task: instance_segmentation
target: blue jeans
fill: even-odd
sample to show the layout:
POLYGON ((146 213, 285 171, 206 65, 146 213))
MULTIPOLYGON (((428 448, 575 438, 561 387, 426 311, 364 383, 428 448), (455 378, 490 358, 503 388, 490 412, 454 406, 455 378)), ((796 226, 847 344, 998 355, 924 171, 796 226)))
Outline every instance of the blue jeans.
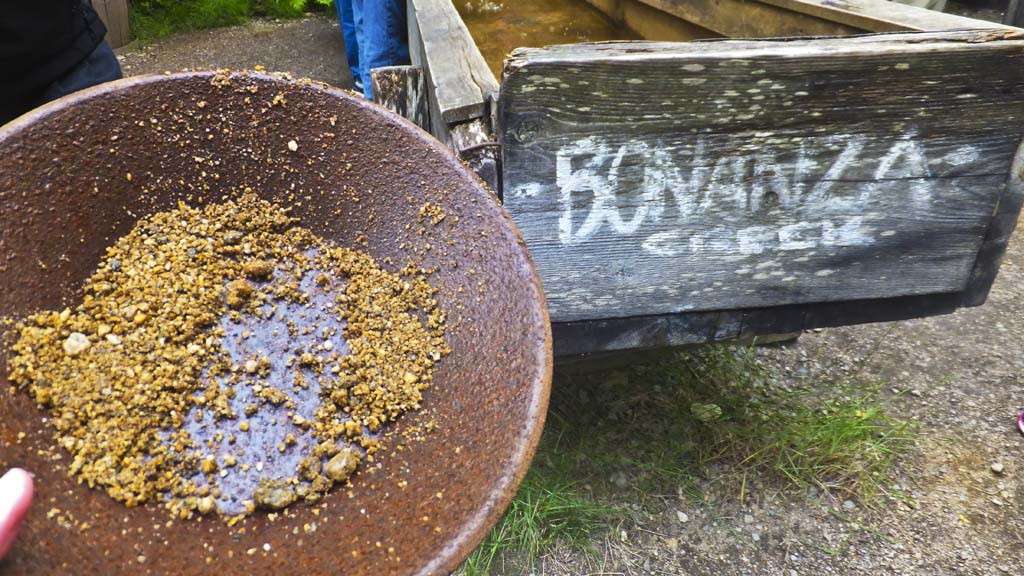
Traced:
POLYGON ((361 88, 365 97, 370 100, 373 96, 370 70, 380 67, 409 64, 409 57, 406 6, 406 0, 335 0, 344 38, 348 63, 357 89, 361 88))
POLYGON ((103 40, 88 57, 64 75, 47 86, 38 102, 37 106, 95 85, 122 78, 122 71, 118 60, 107 42, 103 40))

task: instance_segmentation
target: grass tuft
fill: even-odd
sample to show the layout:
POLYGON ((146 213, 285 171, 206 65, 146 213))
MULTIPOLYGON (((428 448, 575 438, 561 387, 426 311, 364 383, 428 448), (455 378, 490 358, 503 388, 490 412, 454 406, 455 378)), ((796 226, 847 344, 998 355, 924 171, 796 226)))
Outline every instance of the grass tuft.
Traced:
POLYGON ((240 24, 257 15, 275 18, 292 18, 301 16, 310 10, 325 10, 331 7, 333 0, 141 0, 130 4, 130 17, 133 37, 144 42, 183 32, 240 24))
POLYGON ((510 552, 530 565, 544 552, 557 545, 579 552, 592 552, 591 539, 604 532, 607 526, 623 514, 618 508, 599 503, 573 483, 551 475, 541 467, 530 470, 504 517, 461 567, 462 576, 481 576, 491 574, 495 564, 505 554, 510 552))
POLYGON ((782 389, 757 359, 754 348, 719 346, 679 355, 654 368, 664 378, 677 381, 678 402, 690 405, 693 418, 681 419, 679 424, 697 446, 698 461, 705 470, 710 463, 721 463, 735 475, 773 477, 795 488, 815 487, 866 500, 885 488, 888 471, 894 461, 913 442, 910 423, 889 417, 882 407, 871 383, 822 380, 797 390, 782 389), (707 419, 692 413, 697 406, 715 406, 719 413, 707 419))
POLYGON ((630 516, 620 502, 644 503, 683 496, 706 501, 708 488, 742 498, 754 485, 793 489, 816 488, 865 501, 887 488, 890 465, 912 444, 911 425, 886 415, 870 384, 819 380, 795 390, 782 387, 752 348, 722 345, 662 354, 623 369, 584 373, 562 370, 556 376, 546 428, 532 468, 507 514, 462 568, 464 576, 490 574, 497 559, 522 562, 527 568, 555 545, 581 551, 590 550, 590 542, 630 516))

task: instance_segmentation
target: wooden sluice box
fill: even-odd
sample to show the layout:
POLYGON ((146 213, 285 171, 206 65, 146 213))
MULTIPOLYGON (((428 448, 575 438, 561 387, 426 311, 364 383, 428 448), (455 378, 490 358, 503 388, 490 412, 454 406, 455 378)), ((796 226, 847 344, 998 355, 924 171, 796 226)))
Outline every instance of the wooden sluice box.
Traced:
MULTIPOLYGON (((518 49, 506 59, 500 85, 490 71, 449 0, 409 0, 413 66, 378 70, 381 101, 412 118, 451 146, 492 185, 517 224, 538 266, 550 307, 557 355, 701 343, 816 328, 930 316, 985 302, 1024 201, 1024 30, 873 0, 853 3, 736 0, 732 3, 776 15, 753 26, 742 17, 731 30, 723 13, 708 7, 700 23, 721 34, 900 32, 812 38, 732 39, 692 42, 610 42, 518 49)), ((683 20, 698 0, 601 2, 614 18, 638 9, 659 12, 649 35, 670 35, 695 23, 683 20)), ((642 33, 645 25, 634 15, 632 27, 642 33)))

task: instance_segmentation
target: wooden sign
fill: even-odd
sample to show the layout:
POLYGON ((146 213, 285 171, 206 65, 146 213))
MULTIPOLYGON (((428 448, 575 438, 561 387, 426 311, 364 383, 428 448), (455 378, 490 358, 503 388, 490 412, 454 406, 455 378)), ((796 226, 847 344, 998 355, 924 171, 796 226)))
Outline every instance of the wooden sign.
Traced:
POLYGON ((961 293, 988 289, 1009 234, 1005 227, 1020 212, 1020 184, 1006 185, 1024 133, 1024 45, 1020 30, 990 30, 882 35, 836 39, 592 44, 517 50, 506 63, 499 103, 505 205, 520 229, 541 273, 553 321, 559 322, 961 293))

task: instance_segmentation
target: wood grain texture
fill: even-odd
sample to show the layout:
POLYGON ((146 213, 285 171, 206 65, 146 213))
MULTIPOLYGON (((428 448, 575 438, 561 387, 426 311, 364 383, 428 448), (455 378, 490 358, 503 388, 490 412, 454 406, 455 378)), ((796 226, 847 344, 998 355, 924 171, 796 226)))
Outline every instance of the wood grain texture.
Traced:
POLYGON ((612 43, 519 50, 507 63, 499 110, 506 206, 520 228, 542 275, 553 321, 561 322, 865 300, 965 292, 972 284, 989 285, 994 275, 977 273, 978 253, 998 252, 1005 225, 995 233, 993 215, 1013 219, 1021 207, 1003 195, 1024 127, 1024 44, 1014 31, 904 34, 800 41, 722 41, 678 44, 612 43))
POLYGON ((390 66, 371 69, 371 77, 375 102, 409 120, 426 130, 430 129, 425 79, 421 66, 390 66))
POLYGON ((755 309, 684 313, 624 318, 553 323, 554 354, 558 357, 571 357, 598 353, 695 345, 742 339, 751 339, 761 335, 821 328, 910 319, 951 313, 964 304, 962 294, 938 294, 883 299, 820 303, 755 309))
MULTIPOLYGON (((634 4, 643 4, 660 12, 665 19, 676 19, 714 32, 721 35, 736 38, 750 38, 808 36, 833 36, 855 34, 864 30, 824 18, 753 0, 619 0, 613 5, 595 0, 587 0, 596 7, 610 9, 607 13, 614 18, 615 13, 624 16, 627 9, 634 4)), ((644 35, 643 30, 636 30, 639 34, 644 35)))
POLYGON ((410 48, 413 64, 421 66, 426 71, 428 92, 431 102, 432 122, 452 124, 481 117, 485 111, 485 102, 489 93, 497 91, 498 84, 457 11, 450 0, 408 0, 410 28, 416 27, 415 33, 410 35, 410 48))
MULTIPOLYGON (((676 17, 649 5, 640 0, 616 0, 615 5, 611 12, 605 12, 613 21, 631 30, 644 39, 655 41, 687 41, 696 39, 713 38, 719 36, 714 31, 701 27, 690 21, 676 17)), ((598 2, 591 1, 592 6, 598 2)))
POLYGON ((1000 24, 956 15, 885 0, 756 0, 798 13, 817 17, 870 32, 909 31, 937 31, 963 29, 1006 29, 1000 24))
POLYGON ((970 280, 964 294, 964 305, 969 306, 980 305, 984 303, 995 279, 1009 243, 1018 222, 1024 202, 1024 145, 1018 151, 1006 181, 1003 193, 999 201, 974 266, 970 280))
POLYGON ((128 4, 128 0, 92 0, 93 7, 107 28, 106 40, 112 48, 118 48, 126 44, 131 40, 128 4))
POLYGON ((608 15, 612 20, 624 23, 648 39, 661 40, 666 38, 650 36, 644 31, 658 29, 651 24, 659 18, 648 15, 637 20, 638 25, 627 21, 629 13, 641 14, 640 5, 656 10, 662 21, 679 20, 689 27, 698 26, 731 38, 748 38, 849 35, 866 32, 931 31, 961 29, 1006 28, 998 24, 924 9, 885 0, 586 0, 592 5, 608 15))

